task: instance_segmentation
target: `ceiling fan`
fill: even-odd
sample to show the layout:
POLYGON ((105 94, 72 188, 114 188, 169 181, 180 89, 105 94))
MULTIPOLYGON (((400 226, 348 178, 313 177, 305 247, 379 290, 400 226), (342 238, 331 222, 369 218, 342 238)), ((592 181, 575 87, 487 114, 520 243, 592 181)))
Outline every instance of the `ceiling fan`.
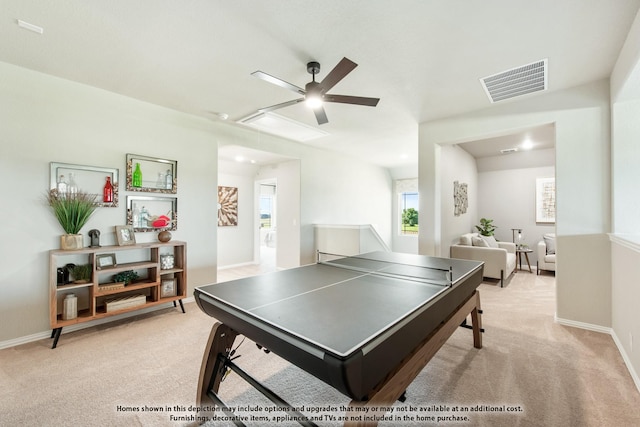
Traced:
POLYGON ((315 114, 318 124, 322 124, 329 123, 323 105, 324 102, 342 103, 375 107, 379 101, 379 98, 372 98, 352 96, 327 94, 327 92, 332 88, 354 69, 358 65, 347 58, 343 58, 329 73, 321 82, 315 82, 315 76, 320 70, 320 64, 314 61, 307 63, 307 69, 308 73, 312 74, 312 81, 306 84, 304 89, 261 71, 256 71, 250 74, 256 77, 281 87, 295 92, 304 96, 300 98, 257 110, 261 113, 271 111, 299 103, 303 101, 312 108, 315 114))

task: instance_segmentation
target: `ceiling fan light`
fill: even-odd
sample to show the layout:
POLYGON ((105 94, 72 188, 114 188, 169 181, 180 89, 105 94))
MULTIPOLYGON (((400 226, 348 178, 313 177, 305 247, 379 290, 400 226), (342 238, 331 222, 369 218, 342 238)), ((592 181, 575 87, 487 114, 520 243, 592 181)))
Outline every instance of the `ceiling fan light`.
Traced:
POLYGON ((322 106, 323 103, 321 97, 317 95, 307 95, 305 98, 305 103, 308 107, 312 109, 316 109, 322 106))

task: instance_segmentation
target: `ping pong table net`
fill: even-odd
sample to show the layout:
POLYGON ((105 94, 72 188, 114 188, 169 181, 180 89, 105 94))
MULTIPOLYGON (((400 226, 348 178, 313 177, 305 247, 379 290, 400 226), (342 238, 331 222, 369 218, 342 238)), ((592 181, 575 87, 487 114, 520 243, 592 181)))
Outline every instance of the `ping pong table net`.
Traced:
POLYGON ((364 255, 347 256, 317 251, 317 263, 344 269, 356 271, 368 275, 380 276, 439 286, 450 287, 453 285, 453 270, 452 266, 445 268, 430 266, 402 263, 391 261, 382 260, 378 258, 369 258, 364 255))

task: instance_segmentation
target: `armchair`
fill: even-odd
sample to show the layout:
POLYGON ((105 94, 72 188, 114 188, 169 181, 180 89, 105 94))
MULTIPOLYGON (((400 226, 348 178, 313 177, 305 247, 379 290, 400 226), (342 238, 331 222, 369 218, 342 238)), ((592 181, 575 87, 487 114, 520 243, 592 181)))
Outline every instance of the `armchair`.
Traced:
POLYGON ((543 240, 539 241, 536 248, 537 258, 537 276, 543 270, 556 272, 556 256, 555 233, 548 233, 543 236, 543 240))

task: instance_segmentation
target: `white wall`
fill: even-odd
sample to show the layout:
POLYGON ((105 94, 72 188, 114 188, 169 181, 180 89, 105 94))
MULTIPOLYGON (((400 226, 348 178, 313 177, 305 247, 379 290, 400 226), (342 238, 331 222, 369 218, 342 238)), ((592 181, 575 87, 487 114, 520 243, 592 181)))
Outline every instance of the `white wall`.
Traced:
POLYGON ((448 257, 450 253, 449 249, 450 245, 458 242, 460 235, 475 230, 474 225, 478 223, 478 183, 476 163, 475 159, 460 147, 452 145, 442 145, 441 150, 440 192, 439 205, 441 209, 441 223, 442 243, 440 256, 448 257), (468 205, 467 212, 455 217, 454 190, 454 181, 467 184, 468 198, 468 205))
POLYGON ((254 261, 255 206, 254 183, 258 167, 223 160, 219 160, 218 186, 238 187, 238 226, 219 226, 217 242, 218 246, 218 268, 250 263, 254 261))
MULTIPOLYGON (((608 250, 608 242, 601 239, 592 239, 591 235, 606 235, 610 227, 610 131, 609 82, 604 80, 565 90, 534 96, 518 101, 510 101, 479 111, 422 124, 420 130, 419 160, 421 199, 421 214, 433 212, 432 205, 440 207, 442 203, 438 194, 428 187, 438 183, 443 165, 440 146, 503 134, 508 131, 552 123, 556 125, 556 181, 557 213, 556 231, 558 236, 557 318, 605 327, 611 326, 611 277, 606 275, 610 270, 610 257, 605 257, 580 265, 580 271, 576 271, 577 264, 569 262, 572 255, 571 248, 578 246, 584 240, 584 246, 597 245, 592 252, 599 254, 608 250), (579 301, 575 297, 576 293, 585 297, 579 301), (573 279, 577 276, 586 279, 579 282, 573 279), (568 243, 567 250, 563 251, 564 241, 568 243)), ((433 213, 426 220, 421 219, 420 240, 420 252, 426 254, 435 253, 441 241, 439 231, 442 221, 433 213)))
MULTIPOLYGON (((114 226, 126 223, 125 155, 131 153, 178 160, 178 229, 173 233, 174 239, 188 241, 188 295, 195 286, 212 282, 216 280, 216 212, 217 154, 211 126, 207 121, 110 93, 6 64, 0 62, 0 118, 0 174, 4 237, 0 252, 0 342, 44 332, 49 329, 48 250, 59 248, 59 236, 63 232, 43 199, 49 187, 49 162, 57 162, 118 168, 121 186, 119 208, 100 208, 82 231, 85 235, 90 228, 100 229, 102 245, 115 244, 114 226)), ((136 233, 139 242, 156 240, 156 233, 136 233)))
POLYGON ((613 148, 612 160, 613 200, 613 229, 614 233, 633 234, 640 234, 640 222, 638 214, 640 213, 640 194, 638 190, 638 168, 640 164, 640 99, 636 100, 616 103, 613 107, 613 138, 612 142, 613 148))
POLYGON ((478 216, 493 219, 493 224, 498 227, 495 233, 496 239, 511 242, 513 238, 512 228, 522 229, 522 244, 526 244, 535 251, 528 255, 532 266, 536 265, 537 255, 535 250, 538 242, 545 233, 555 233, 555 226, 551 224, 537 224, 535 216, 536 178, 555 177, 555 168, 551 167, 512 169, 479 173, 478 178, 478 216))
POLYGON ((611 85, 611 98, 614 103, 640 99, 640 10, 636 15, 620 53, 610 77, 611 85))
POLYGON ((301 259, 303 264, 314 262, 315 258, 313 237, 314 233, 313 224, 337 224, 352 225, 371 224, 387 245, 391 247, 391 208, 392 186, 391 177, 386 169, 364 164, 359 164, 352 159, 336 156, 331 153, 319 151, 316 156, 301 158, 302 196, 301 216, 302 224, 301 259))
POLYGON ((638 283, 640 260, 640 206, 638 200, 638 183, 640 179, 640 153, 638 141, 640 140, 640 127, 638 117, 640 117, 640 13, 639 11, 611 75, 612 110, 612 207, 613 225, 612 230, 615 234, 611 236, 612 280, 612 322, 613 336, 631 373, 636 385, 640 390, 640 353, 638 349, 638 341, 640 334, 637 303, 640 297, 638 283))

